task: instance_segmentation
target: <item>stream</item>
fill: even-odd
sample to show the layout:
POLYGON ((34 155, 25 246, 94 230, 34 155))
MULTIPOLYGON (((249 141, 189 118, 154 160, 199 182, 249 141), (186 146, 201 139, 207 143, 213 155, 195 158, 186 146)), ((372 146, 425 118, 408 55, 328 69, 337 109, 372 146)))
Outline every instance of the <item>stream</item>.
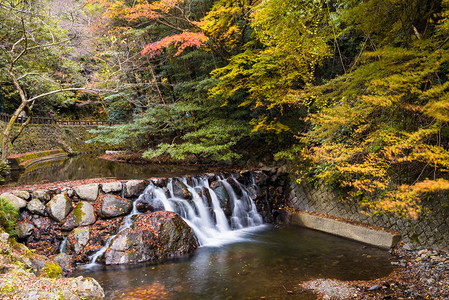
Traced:
POLYGON ((203 172, 205 167, 200 165, 136 164, 126 163, 111 161, 99 158, 102 154, 83 154, 71 157, 43 162, 21 171, 13 171, 7 184, 18 186, 32 184, 50 182, 107 177, 113 177, 119 180, 132 179, 146 179, 152 177, 170 177, 179 176, 183 174, 199 174, 203 172))
POLYGON ((218 247, 200 247, 193 256, 160 265, 106 266, 99 265, 93 268, 78 270, 76 275, 91 276, 98 280, 105 290, 106 299, 257 299, 264 297, 268 299, 315 299, 314 295, 299 288, 301 282, 318 278, 331 278, 343 280, 370 280, 388 275, 392 270, 389 252, 359 243, 318 232, 295 227, 282 228, 266 225, 246 232, 238 242, 225 244, 218 247))
MULTIPOLYGON (((178 178, 187 188, 192 195, 191 200, 179 198, 174 193, 174 179, 168 179, 167 191, 151 183, 135 202, 144 200, 161 209, 178 213, 192 229, 198 239, 201 246, 191 257, 185 257, 165 264, 153 265, 106 266, 95 263, 95 259, 103 253, 96 254, 90 264, 81 268, 76 275, 95 277, 104 287, 108 299, 122 298, 127 299, 254 299, 258 298, 277 299, 289 298, 300 299, 315 299, 314 295, 299 288, 299 283, 318 278, 330 278, 342 280, 371 280, 388 275, 392 270, 389 252, 359 243, 317 232, 296 227, 286 227, 278 228, 272 225, 263 224, 262 219, 248 193, 248 189, 256 184, 254 179, 250 186, 244 186, 236 181, 234 189, 224 178, 218 180, 229 195, 233 208, 228 222, 220 205, 216 194, 211 188, 206 176, 196 176, 189 182, 184 178, 178 178), (209 191, 211 204, 207 205, 207 197, 200 197, 205 189, 209 191), (238 196, 234 190, 240 191, 238 196)), ((126 220, 139 212, 134 210, 123 222, 121 230, 129 227, 126 220)))

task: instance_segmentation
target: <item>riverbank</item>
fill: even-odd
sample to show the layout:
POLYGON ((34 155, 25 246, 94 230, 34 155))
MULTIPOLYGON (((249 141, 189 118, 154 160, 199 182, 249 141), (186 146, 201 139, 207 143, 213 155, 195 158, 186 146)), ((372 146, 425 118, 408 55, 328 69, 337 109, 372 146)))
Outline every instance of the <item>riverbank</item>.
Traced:
POLYGON ((397 260, 391 262, 395 267, 394 271, 387 277, 371 281, 354 281, 346 282, 329 279, 319 279, 306 282, 300 285, 300 289, 313 290, 320 299, 368 299, 372 300, 389 299, 449 299, 449 254, 444 251, 428 249, 423 247, 416 248, 409 244, 403 243, 390 251, 397 260))
POLYGON ((95 279, 86 277, 79 276, 75 278, 63 278, 61 267, 46 257, 36 254, 31 250, 22 244, 18 243, 0 228, 0 298, 3 299, 70 299, 74 300, 87 299, 95 300, 104 298, 104 291, 95 279))

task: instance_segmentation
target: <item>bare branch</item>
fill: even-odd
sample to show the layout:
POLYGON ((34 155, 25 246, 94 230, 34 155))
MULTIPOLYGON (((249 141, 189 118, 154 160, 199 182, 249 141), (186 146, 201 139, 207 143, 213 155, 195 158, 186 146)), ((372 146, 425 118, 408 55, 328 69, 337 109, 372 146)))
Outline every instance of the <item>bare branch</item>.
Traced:
POLYGON ((63 89, 55 90, 45 93, 41 94, 32 98, 29 99, 25 102, 29 103, 41 98, 44 97, 58 93, 62 92, 71 91, 83 91, 95 93, 99 93, 101 92, 100 90, 96 90, 85 88, 67 88, 63 89))
POLYGON ((22 37, 12 46, 10 53, 10 58, 11 60, 10 65, 10 69, 11 71, 17 61, 27 52, 28 44, 28 38, 27 38, 25 26, 23 18, 21 18, 21 22, 23 33, 22 37), (20 42, 25 41, 25 46, 23 50, 14 58, 14 52, 15 48, 20 42))
POLYGON ((27 73, 17 78, 17 80, 20 80, 25 78, 29 76, 37 76, 45 80, 50 82, 54 82, 54 81, 48 78, 47 78, 41 74, 37 73, 27 73))

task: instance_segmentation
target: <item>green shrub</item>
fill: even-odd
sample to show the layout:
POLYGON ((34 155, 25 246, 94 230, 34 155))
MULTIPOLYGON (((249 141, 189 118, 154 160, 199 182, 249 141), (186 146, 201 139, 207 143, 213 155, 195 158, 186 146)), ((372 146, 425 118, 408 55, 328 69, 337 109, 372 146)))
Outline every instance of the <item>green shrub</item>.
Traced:
POLYGON ((15 235, 15 231, 14 231, 17 218, 18 218, 19 212, 14 206, 4 199, 0 197, 0 226, 4 228, 5 231, 11 235, 15 235))

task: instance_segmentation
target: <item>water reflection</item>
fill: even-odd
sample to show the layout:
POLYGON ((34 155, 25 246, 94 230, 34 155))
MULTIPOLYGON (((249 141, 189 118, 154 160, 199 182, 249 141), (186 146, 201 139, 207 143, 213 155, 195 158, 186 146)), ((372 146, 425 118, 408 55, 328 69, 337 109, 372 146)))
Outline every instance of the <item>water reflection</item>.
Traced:
POLYGON ((204 173, 206 167, 195 165, 189 166, 150 164, 136 164, 122 163, 110 161, 99 158, 100 154, 85 154, 60 160, 56 160, 34 165, 24 171, 14 171, 9 181, 9 184, 19 185, 23 185, 46 182, 87 179, 91 178, 108 177, 114 177, 118 179, 147 179, 151 177, 170 177, 188 174, 194 175, 204 173))
POLYGON ((321 233, 298 228, 277 229, 269 227, 265 230, 250 234, 247 241, 223 246, 219 248, 204 247, 197 250, 194 256, 171 263, 154 266, 113 267, 79 271, 82 275, 95 277, 105 288, 108 299, 122 298, 131 299, 251 299, 264 297, 270 299, 314 299, 313 295, 299 289, 299 284, 304 281, 317 278, 332 278, 342 280, 370 280, 388 275, 392 269, 388 252, 361 244, 321 233))

